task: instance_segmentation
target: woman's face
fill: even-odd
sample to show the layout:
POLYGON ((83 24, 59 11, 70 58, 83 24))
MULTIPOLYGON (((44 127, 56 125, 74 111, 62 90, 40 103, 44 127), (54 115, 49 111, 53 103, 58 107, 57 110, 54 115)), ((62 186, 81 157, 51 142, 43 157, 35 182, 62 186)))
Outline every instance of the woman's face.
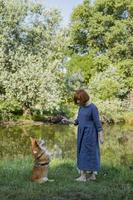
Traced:
POLYGON ((81 100, 77 99, 77 105, 80 105, 80 101, 81 100))

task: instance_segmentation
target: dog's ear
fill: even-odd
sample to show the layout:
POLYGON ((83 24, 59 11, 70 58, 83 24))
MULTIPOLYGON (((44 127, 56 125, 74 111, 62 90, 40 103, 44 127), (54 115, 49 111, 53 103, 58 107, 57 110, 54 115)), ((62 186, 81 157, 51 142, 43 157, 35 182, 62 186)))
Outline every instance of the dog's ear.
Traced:
POLYGON ((30 137, 31 143, 34 144, 35 140, 35 138, 30 137))
POLYGON ((34 140, 32 139, 34 138, 30 137, 31 142, 34 140))
POLYGON ((31 137, 30 138, 32 146, 38 146, 38 143, 36 139, 31 137))

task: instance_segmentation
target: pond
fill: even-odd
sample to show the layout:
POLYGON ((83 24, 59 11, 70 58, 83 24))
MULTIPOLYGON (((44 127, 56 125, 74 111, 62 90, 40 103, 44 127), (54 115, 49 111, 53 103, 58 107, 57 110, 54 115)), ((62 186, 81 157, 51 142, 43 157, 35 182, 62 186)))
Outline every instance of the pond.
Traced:
MULTIPOLYGON (((48 149, 51 153, 53 158, 64 159, 70 158, 75 160, 76 156, 76 130, 77 128, 71 125, 55 125, 48 124, 44 125, 20 126, 4 127, 0 126, 0 159, 13 159, 19 156, 24 156, 31 155, 31 145, 30 136, 37 138, 41 138, 45 140, 48 149)), ((131 167, 133 166, 133 126, 121 125, 117 125, 113 126, 104 126, 105 143, 101 146, 101 152, 102 160, 107 163, 113 165, 117 164, 124 165, 131 167)))

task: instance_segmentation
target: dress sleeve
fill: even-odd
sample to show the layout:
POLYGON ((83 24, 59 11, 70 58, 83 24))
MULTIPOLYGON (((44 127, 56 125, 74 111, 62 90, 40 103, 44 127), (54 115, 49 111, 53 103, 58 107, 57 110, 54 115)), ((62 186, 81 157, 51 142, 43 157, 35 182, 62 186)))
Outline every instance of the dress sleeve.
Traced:
POLYGON ((95 104, 92 109, 92 117, 96 128, 98 132, 102 131, 103 130, 101 121, 100 121, 98 108, 97 108, 95 104))
POLYGON ((76 120, 74 120, 74 124, 75 126, 79 124, 78 120, 78 116, 76 120))
POLYGON ((79 107, 77 118, 74 120, 74 124, 75 126, 79 124, 79 119, 78 121, 79 116, 78 118, 80 109, 79 107))

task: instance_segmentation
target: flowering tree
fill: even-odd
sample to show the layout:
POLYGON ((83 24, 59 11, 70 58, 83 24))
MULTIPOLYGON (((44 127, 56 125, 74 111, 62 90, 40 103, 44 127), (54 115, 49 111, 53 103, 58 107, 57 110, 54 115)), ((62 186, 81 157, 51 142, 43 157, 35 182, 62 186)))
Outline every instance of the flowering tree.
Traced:
POLYGON ((8 1, 0 0, 1 25, 0 38, 0 85, 0 89, 1 101, 6 99, 10 100, 14 99, 19 102, 24 110, 24 112, 28 109, 34 107, 39 104, 42 108, 49 109, 58 108, 60 101, 61 97, 60 84, 58 80, 61 72, 60 68, 62 65, 64 57, 64 53, 66 46, 66 41, 64 42, 65 38, 67 38, 65 31, 60 29, 59 24, 61 19, 58 10, 47 10, 39 4, 32 3, 31 1, 22 1, 18 0, 16 1, 10 0, 8 1))

